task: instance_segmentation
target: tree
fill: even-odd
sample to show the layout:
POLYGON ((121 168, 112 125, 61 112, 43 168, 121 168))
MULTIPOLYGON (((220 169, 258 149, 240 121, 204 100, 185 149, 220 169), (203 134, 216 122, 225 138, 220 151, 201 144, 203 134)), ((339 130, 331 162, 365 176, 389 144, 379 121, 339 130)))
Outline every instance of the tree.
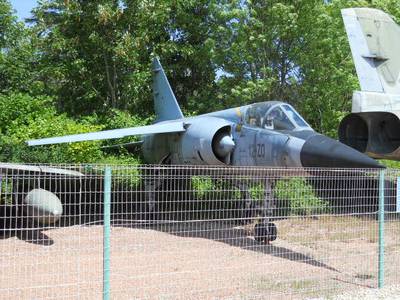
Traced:
POLYGON ((382 9, 390 13, 399 15, 400 2, 392 0, 358 1, 333 0, 329 4, 319 0, 254 0, 245 2, 233 0, 219 2, 221 6, 221 25, 217 31, 216 62, 217 67, 222 70, 222 76, 218 83, 219 99, 228 99, 227 106, 247 104, 253 102, 272 100, 281 100, 295 105, 317 131, 335 137, 340 120, 350 111, 352 92, 359 88, 349 47, 340 12, 341 8, 370 6, 382 9))
POLYGON ((312 23, 304 34, 306 46, 299 56, 297 62, 301 70, 301 85, 299 91, 300 109, 317 130, 333 137, 337 137, 337 129, 342 118, 350 112, 352 94, 354 90, 359 90, 359 85, 340 11, 342 8, 353 7, 374 7, 399 16, 400 8, 400 2, 390 0, 360 1, 334 0, 330 4, 322 6, 312 18, 312 23))
POLYGON ((8 95, 0 95, 0 109, 2 116, 0 122, 0 161, 28 162, 35 163, 61 163, 94 162, 100 160, 103 156, 100 150, 100 143, 96 142, 87 142, 71 144, 54 145, 46 147, 27 147, 26 140, 59 135, 63 135, 93 131, 102 129, 102 127, 92 125, 85 121, 78 122, 69 118, 64 114, 57 114, 52 104, 52 99, 44 96, 33 97, 26 94, 17 93, 13 93, 8 95))
POLYGON ((32 40, 31 32, 26 28, 22 22, 18 22, 16 17, 13 13, 10 3, 6 0, 0 0, 0 93, 5 93, 16 90, 24 92, 40 93, 41 89, 40 81, 34 71, 35 55, 34 47, 31 42, 32 40))
POLYGON ((242 2, 233 2, 234 9, 230 8, 232 18, 226 22, 231 30, 232 34, 228 32, 224 41, 218 46, 218 51, 221 56, 218 59, 220 67, 227 75, 222 78, 220 85, 224 92, 230 94, 238 106, 250 101, 255 102, 270 100, 281 100, 294 103, 297 96, 299 70, 296 61, 296 54, 303 44, 302 34, 305 29, 301 26, 308 24, 311 13, 319 6, 319 1, 283 1, 275 0, 271 1, 257 0, 246 2, 244 6, 242 2))
POLYGON ((185 108, 197 110, 201 103, 209 96, 214 84, 215 73, 211 59, 211 50, 213 43, 209 40, 212 18, 210 17, 213 6, 209 1, 139 1, 129 0, 123 1, 111 0, 77 1, 52 0, 39 3, 32 20, 35 32, 39 36, 38 47, 41 54, 40 68, 45 77, 46 92, 50 95, 56 95, 58 109, 74 116, 89 114, 96 111, 102 114, 112 108, 127 110, 145 116, 152 114, 151 79, 150 65, 152 56, 159 55, 171 78, 171 82, 178 97, 185 108))
POLYGON ((45 95, 55 101, 46 104, 57 109, 53 116, 64 113, 76 119, 89 116, 92 124, 105 124, 107 129, 118 125, 113 119, 128 120, 132 115, 135 125, 150 121, 153 115, 151 89, 151 57, 160 57, 178 99, 186 115, 201 113, 267 100, 281 100, 294 104, 316 130, 335 137, 339 121, 349 110, 353 91, 359 87, 340 13, 341 8, 352 6, 370 6, 383 9, 400 19, 400 3, 395 0, 352 1, 334 0, 327 4, 319 0, 254 0, 250 1, 232 0, 162 0, 158 1, 126 0, 54 0, 40 1, 31 20, 33 27, 27 28, 13 16, 10 4, 5 0, 0 0, 0 94, 9 95, 23 94, 34 99, 45 95))

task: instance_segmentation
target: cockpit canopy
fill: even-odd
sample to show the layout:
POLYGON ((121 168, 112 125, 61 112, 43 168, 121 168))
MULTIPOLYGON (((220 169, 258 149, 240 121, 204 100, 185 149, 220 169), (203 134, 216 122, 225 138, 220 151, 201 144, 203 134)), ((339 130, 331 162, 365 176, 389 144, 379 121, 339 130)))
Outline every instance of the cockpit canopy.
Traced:
POLYGON ((278 130, 313 130, 305 121, 296 111, 293 107, 288 104, 280 102, 272 101, 270 102, 265 102, 253 104, 248 107, 245 116, 245 121, 247 125, 253 126, 265 129, 278 130))

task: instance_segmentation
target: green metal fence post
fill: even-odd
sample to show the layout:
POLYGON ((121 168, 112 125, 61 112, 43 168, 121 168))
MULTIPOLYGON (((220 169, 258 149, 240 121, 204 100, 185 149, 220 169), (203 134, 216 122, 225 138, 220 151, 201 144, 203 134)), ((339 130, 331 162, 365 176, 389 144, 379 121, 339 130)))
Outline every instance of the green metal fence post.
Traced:
POLYGON ((385 211, 385 193, 384 189, 385 185, 385 171, 381 169, 379 176, 379 212, 378 216, 379 228, 379 239, 378 244, 379 242, 378 271, 378 288, 382 288, 384 284, 384 233, 385 211))
POLYGON ((110 219, 111 209, 111 178, 112 174, 110 166, 105 166, 104 186, 104 190, 103 213, 104 220, 103 233, 103 300, 110 300, 110 231, 111 223, 110 219))

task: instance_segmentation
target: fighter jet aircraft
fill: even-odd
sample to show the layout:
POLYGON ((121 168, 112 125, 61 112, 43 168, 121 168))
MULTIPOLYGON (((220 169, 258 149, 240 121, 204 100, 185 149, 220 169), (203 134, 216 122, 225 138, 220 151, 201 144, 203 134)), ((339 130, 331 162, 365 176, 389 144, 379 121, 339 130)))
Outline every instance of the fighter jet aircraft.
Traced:
POLYGON ((351 8, 342 10, 342 14, 361 89, 353 93, 352 106, 352 113, 344 118, 339 127, 339 137, 340 141, 372 157, 377 158, 400 160, 400 55, 400 28, 389 15, 377 9, 365 8, 351 8))
POLYGON ((158 58, 153 60, 153 84, 154 104, 157 117, 155 124, 146 126, 127 128, 41 139, 28 141, 28 145, 32 146, 95 140, 115 139, 135 135, 143 135, 142 148, 146 162, 157 164, 189 164, 212 165, 245 166, 300 167, 375 168, 380 166, 376 161, 341 143, 316 132, 309 125, 291 105, 278 101, 262 102, 188 118, 184 117, 158 58))
MULTIPOLYGON (((262 102, 188 118, 184 117, 158 58, 153 60, 153 83, 154 103, 157 119, 153 125, 41 139, 28 141, 29 146, 96 140, 113 139, 136 135, 143 135, 142 148, 145 160, 149 163, 162 164, 185 164, 239 166, 304 167, 371 168, 382 167, 376 161, 361 153, 337 141, 315 132, 291 105, 278 101, 262 102)), ((261 220, 254 228, 255 240, 262 242, 267 242, 275 240, 277 236, 277 230, 275 224, 270 222, 269 208, 273 199, 268 199, 267 192, 264 204, 260 210, 261 220)), ((148 190, 153 191, 161 184, 163 178, 159 178, 154 181, 146 184, 148 190)), ((150 212, 154 211, 154 200, 150 192, 148 202, 150 212)), ((264 181, 265 190, 270 189, 271 183, 264 181)))

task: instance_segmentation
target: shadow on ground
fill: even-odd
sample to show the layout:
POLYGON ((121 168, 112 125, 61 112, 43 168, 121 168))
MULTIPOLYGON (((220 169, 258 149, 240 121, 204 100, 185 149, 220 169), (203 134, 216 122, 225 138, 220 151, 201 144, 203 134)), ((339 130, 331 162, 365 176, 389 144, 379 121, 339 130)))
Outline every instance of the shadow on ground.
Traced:
POLYGON ((232 224, 225 224, 222 222, 217 222, 213 221, 209 222, 194 222, 188 221, 186 222, 172 224, 146 225, 134 225, 134 223, 125 222, 117 222, 112 226, 119 227, 117 226, 135 229, 143 229, 154 230, 184 238, 195 238, 208 239, 217 242, 221 242, 233 247, 237 247, 247 251, 251 251, 285 259, 292 261, 305 263, 313 266, 327 269, 331 271, 339 272, 338 270, 317 260, 311 256, 305 254, 282 246, 275 246, 273 242, 269 244, 258 243, 248 232, 246 229, 240 227, 236 227, 232 224))

